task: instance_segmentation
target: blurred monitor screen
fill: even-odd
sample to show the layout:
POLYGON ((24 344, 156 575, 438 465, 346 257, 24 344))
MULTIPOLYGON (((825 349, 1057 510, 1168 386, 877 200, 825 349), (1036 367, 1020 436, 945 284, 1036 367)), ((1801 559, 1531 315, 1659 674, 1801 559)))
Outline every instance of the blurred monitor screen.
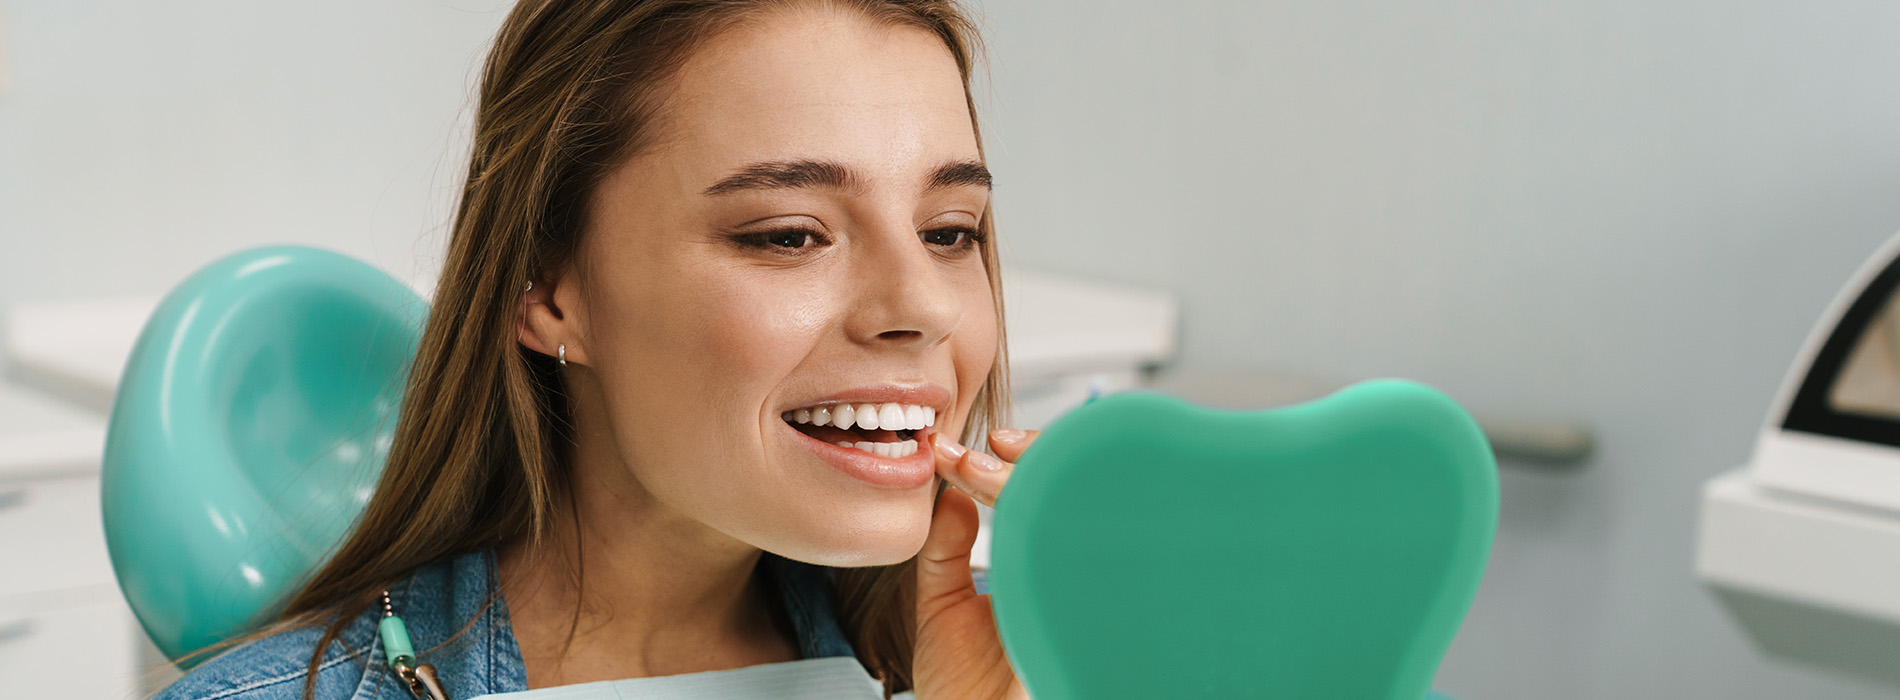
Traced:
POLYGON ((1782 424, 1784 429, 1900 447, 1900 303, 1895 303, 1895 290, 1900 287, 1900 259, 1895 259, 1873 280, 1842 316, 1814 358, 1782 424))

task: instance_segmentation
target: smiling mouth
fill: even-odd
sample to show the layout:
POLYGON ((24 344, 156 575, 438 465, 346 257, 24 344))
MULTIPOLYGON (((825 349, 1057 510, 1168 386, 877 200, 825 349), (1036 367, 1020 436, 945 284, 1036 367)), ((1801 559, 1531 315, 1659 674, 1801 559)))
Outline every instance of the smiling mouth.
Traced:
POLYGON ((917 433, 935 425, 936 410, 932 407, 897 403, 876 403, 854 404, 842 403, 807 407, 785 412, 781 417, 796 430, 816 440, 889 458, 904 458, 915 454, 919 448, 917 433))

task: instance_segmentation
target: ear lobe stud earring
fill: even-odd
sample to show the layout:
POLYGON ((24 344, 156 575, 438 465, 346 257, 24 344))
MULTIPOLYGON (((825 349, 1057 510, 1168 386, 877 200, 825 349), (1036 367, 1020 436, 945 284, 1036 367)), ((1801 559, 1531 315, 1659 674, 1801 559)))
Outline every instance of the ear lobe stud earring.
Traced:
POLYGON ((524 293, 532 290, 533 286, 532 280, 530 280, 524 289, 524 293))

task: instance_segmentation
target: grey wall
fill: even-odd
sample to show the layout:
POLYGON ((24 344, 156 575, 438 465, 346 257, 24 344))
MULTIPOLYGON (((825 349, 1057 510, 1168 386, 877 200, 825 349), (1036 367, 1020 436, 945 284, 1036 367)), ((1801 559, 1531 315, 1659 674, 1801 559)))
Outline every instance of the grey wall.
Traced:
MULTIPOLYGON (((984 0, 993 64, 983 100, 1006 255, 1038 266, 1169 288, 1185 300, 1184 365, 1288 369, 1342 379, 1396 375, 1433 382, 1477 408, 1582 418, 1598 428, 1600 453, 1578 474, 1506 471, 1502 527, 1483 592, 1440 678, 1462 700, 1641 698, 1860 699, 1900 694, 1781 665, 1757 653, 1690 575, 1697 485, 1742 461, 1787 363, 1837 285, 1900 221, 1900 7, 1885 2, 1765 3, 1611 0, 1588 3, 1140 2, 984 0)), ((0 0, 0 59, 10 80, 0 92, 0 302, 159 292, 201 263, 237 247, 275 241, 322 242, 399 271, 433 266, 462 158, 466 84, 499 16, 495 0, 297 2, 0 0)))
POLYGON ((1777 664, 1758 654, 1691 575, 1697 485, 1744 462, 1783 373, 1818 314, 1861 259, 1900 228, 1900 6, 1885 2, 1353 2, 986 0, 993 63, 986 124, 1006 251, 1018 261, 1175 289, 1185 301, 1184 364, 1293 370, 1342 379, 1397 375, 1433 382, 1476 408, 1581 418, 1597 428, 1599 455, 1575 475, 1506 471, 1501 529, 1484 589, 1440 676, 1440 687, 1468 700, 1644 698, 1871 698, 1900 694, 1777 664))
POLYGON ((227 0, 87 0, 0 0, 0 62, 7 76, 0 103, 0 302, 161 292, 199 266, 235 249, 272 242, 310 242, 349 252, 396 271, 437 268, 452 195, 465 163, 467 85, 504 10, 496 0, 350 0, 304 3, 227 0))

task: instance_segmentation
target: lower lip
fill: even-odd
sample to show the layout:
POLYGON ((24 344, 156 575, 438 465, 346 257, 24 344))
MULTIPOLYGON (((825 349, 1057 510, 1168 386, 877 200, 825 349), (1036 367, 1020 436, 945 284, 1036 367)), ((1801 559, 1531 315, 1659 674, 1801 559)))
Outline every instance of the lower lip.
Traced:
POLYGON ((935 475, 935 460, 929 448, 929 429, 917 432, 913 439, 918 440, 919 448, 915 454, 901 458, 883 457, 857 449, 842 447, 815 439, 786 423, 786 428, 809 449, 826 462, 843 473, 876 486, 898 489, 916 489, 931 484, 935 475))

